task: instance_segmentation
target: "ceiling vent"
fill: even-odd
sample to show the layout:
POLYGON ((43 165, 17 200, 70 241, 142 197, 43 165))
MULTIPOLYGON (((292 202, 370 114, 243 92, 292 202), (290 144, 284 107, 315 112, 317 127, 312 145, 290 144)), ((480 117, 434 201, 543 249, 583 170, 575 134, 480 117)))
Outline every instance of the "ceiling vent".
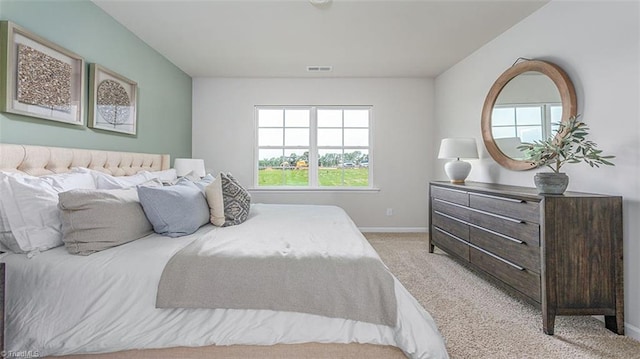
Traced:
POLYGON ((307 71, 310 72, 331 72, 332 70, 332 66, 307 66, 307 71))

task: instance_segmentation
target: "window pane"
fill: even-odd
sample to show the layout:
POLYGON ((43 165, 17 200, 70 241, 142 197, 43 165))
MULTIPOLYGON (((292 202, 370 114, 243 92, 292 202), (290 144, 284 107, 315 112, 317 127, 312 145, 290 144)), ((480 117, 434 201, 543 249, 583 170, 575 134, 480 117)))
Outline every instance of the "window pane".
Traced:
POLYGON ((282 165, 285 161, 283 149, 260 149, 258 155, 259 159, 258 168, 258 186, 273 186, 282 185, 285 179, 282 165))
POLYGON ((318 159, 319 167, 324 168, 337 168, 342 161, 342 150, 330 150, 322 149, 318 151, 318 159))
POLYGON ((516 135, 515 126, 509 126, 507 127, 492 127, 492 134, 495 140, 496 139, 503 138, 516 137, 516 135))
POLYGON ((279 167, 284 160, 282 155, 284 154, 282 149, 260 149, 258 154, 259 158, 259 168, 274 167, 279 167))
POLYGON ((259 128, 259 138, 258 142, 259 146, 283 146, 283 129, 259 128))
POLYGON ((369 161, 368 150, 345 149, 343 155, 340 151, 332 150, 323 150, 319 151, 319 160, 320 166, 318 170, 318 181, 321 186, 333 187, 342 186, 368 186, 369 182, 369 169, 368 171, 369 161))
POLYGON ((295 150, 285 150, 285 156, 288 160, 290 167, 285 172, 285 179, 284 184, 287 186, 309 186, 308 156, 309 152, 308 149, 297 149, 295 150))
POLYGON ((318 129, 317 134, 318 132, 318 146, 342 146, 342 129, 318 129))
POLYGON ((292 129, 288 128, 285 128, 285 146, 309 146, 309 129, 300 129, 296 128, 292 129))
POLYGON ((369 111, 360 109, 358 110, 344 110, 344 127, 369 127, 369 111))
POLYGON ((318 127, 342 127, 342 110, 318 110, 317 115, 318 127))
POLYGON ((344 146, 368 146, 368 139, 369 133, 368 129, 344 129, 344 146))
POLYGON ((525 126, 523 127, 518 127, 518 137, 520 137, 522 142, 528 142, 530 143, 536 141, 542 140, 542 128, 539 126, 525 126))
POLYGON ((283 127, 283 109, 260 109, 258 112, 258 123, 259 127, 283 127))
POLYGON ((551 122, 560 122, 562 117, 562 106, 551 106, 550 108, 551 118, 551 122))
POLYGON ((275 150, 267 149, 259 150, 258 186, 309 186, 308 173, 308 149, 288 150, 279 149, 275 150))
POLYGON ((550 117, 551 127, 552 133, 558 132, 557 131, 560 125, 557 125, 561 122, 562 118, 562 106, 555 106, 555 105, 550 107, 550 113, 551 119, 550 117))
POLYGON ((321 150, 319 152, 319 157, 318 182, 320 186, 342 186, 343 180, 342 161, 342 150, 321 150))
POLYGON ((518 126, 523 125, 541 125, 542 121, 542 107, 520 107, 516 109, 516 114, 517 122, 518 126))
POLYGON ((513 125, 515 124, 515 117, 514 108, 494 108, 492 113, 491 122, 492 126, 496 126, 513 125))
POLYGON ((309 110, 285 110, 285 127, 309 127, 310 118, 310 114, 309 110))

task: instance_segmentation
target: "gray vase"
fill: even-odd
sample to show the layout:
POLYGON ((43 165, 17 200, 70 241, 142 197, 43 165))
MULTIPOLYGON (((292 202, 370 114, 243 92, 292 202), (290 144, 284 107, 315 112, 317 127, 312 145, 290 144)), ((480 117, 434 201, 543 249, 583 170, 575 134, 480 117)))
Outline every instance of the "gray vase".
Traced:
POLYGON ((540 194, 563 194, 566 189, 568 185, 569 180, 568 176, 564 173, 546 172, 538 172, 534 177, 535 186, 540 194))

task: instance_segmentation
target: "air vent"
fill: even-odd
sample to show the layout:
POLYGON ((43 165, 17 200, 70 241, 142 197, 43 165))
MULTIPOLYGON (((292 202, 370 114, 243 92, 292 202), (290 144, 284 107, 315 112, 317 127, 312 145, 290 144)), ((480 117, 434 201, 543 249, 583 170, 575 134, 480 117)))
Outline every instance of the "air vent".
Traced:
POLYGON ((332 71, 332 66, 307 66, 307 71, 310 72, 328 72, 332 71))

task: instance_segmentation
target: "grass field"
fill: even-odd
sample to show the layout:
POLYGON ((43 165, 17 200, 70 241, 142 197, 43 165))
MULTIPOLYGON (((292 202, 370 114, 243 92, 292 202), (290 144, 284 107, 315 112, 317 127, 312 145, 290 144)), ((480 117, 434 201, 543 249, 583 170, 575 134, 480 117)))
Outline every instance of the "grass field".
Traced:
MULTIPOLYGON (((362 187, 368 185, 368 168, 319 168, 318 173, 319 186, 336 187, 362 187)), ((308 170, 304 169, 287 169, 271 168, 269 169, 260 169, 258 176, 259 186, 309 186, 308 170)))

